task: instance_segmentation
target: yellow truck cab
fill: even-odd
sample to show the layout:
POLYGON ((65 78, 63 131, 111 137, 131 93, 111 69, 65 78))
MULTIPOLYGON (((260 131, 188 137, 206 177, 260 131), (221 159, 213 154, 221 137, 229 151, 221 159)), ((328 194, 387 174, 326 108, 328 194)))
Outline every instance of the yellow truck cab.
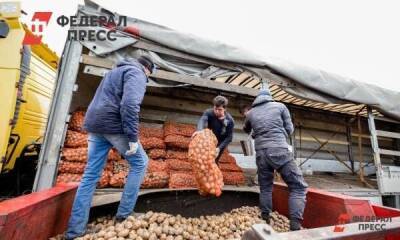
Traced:
POLYGON ((12 179, 17 185, 19 183, 23 168, 28 168, 34 173, 36 167, 37 157, 45 130, 49 110, 55 84, 58 59, 56 53, 52 51, 44 43, 28 46, 23 44, 24 35, 30 30, 20 21, 21 11, 19 2, 0 2, 0 114, 0 174, 3 184, 6 180, 7 185, 12 185, 10 178, 4 178, 4 175, 11 175, 17 177, 12 179))

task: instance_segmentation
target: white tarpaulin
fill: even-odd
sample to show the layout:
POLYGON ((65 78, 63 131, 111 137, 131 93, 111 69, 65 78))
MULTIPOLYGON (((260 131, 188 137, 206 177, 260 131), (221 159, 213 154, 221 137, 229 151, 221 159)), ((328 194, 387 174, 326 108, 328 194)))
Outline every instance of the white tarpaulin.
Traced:
MULTIPOLYGON (((296 83, 296 87, 284 88, 289 93, 305 99, 328 103, 348 103, 365 104, 373 107, 386 116, 400 120, 400 93, 368 84, 313 68, 291 63, 274 58, 268 58, 257 56, 237 47, 227 45, 221 42, 209 40, 189 34, 176 31, 172 29, 159 25, 140 20, 132 17, 127 17, 127 24, 135 27, 138 31, 140 37, 146 39, 163 46, 193 55, 221 61, 235 63, 237 66, 245 68, 249 67, 262 69, 266 69, 286 77, 296 83)), ((151 58, 158 60, 160 65, 171 71, 192 75, 203 76, 210 76, 210 70, 213 76, 219 75, 217 73, 228 75, 233 73, 225 70, 216 68, 214 69, 209 66, 194 65, 190 66, 178 61, 172 62, 166 59, 162 60, 159 56, 155 55, 151 58)), ((123 56, 122 52, 126 50, 131 51, 128 45, 137 42, 133 39, 127 39, 127 36, 116 35, 117 40, 110 43, 106 41, 102 41, 90 42, 82 41, 82 43, 98 55, 111 55, 118 51, 118 56, 123 56), (96 45, 96 49, 91 48, 92 45, 96 45)), ((104 9, 90 1, 85 1, 86 6, 80 9, 81 14, 88 15, 102 15, 113 14, 117 20, 119 15, 104 9)), ((261 78, 268 78, 260 74, 261 78)))

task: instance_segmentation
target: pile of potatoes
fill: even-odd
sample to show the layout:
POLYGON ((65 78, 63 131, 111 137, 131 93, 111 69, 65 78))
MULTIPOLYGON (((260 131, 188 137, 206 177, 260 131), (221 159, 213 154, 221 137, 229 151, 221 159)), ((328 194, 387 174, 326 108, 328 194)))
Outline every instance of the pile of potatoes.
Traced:
MULTIPOLYGON (((83 240, 121 240, 126 239, 149 240, 154 240, 158 239, 165 240, 182 240, 186 239, 190 240, 199 239, 217 240, 222 239, 240 239, 243 234, 254 224, 259 223, 265 223, 260 217, 260 212, 258 207, 251 207, 245 206, 220 215, 202 216, 198 218, 186 218, 179 215, 174 216, 169 214, 150 211, 142 215, 129 216, 126 220, 120 223, 116 223, 114 219, 110 217, 100 217, 88 225, 89 231, 94 232, 76 239, 83 240)), ((286 217, 274 212, 271 218, 271 225, 277 232, 289 231, 289 221, 286 217)), ((62 238, 55 237, 54 240, 62 238)))

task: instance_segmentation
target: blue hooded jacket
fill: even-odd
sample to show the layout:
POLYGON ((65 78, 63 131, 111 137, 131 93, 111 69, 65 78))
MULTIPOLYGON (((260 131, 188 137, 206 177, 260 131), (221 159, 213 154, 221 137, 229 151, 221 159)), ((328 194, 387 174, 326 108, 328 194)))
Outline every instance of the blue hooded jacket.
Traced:
POLYGON ((140 106, 142 102, 146 89, 147 78, 142 65, 132 58, 128 60, 123 60, 117 64, 117 66, 106 74, 97 89, 94 97, 89 106, 85 116, 84 129, 89 132, 107 134, 125 134, 128 138, 130 142, 138 142, 138 130, 140 106))

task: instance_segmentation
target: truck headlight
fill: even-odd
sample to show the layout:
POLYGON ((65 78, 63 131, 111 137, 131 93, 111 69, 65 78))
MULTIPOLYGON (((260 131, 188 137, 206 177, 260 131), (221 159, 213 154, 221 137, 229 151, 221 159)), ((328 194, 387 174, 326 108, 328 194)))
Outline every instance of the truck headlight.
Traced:
POLYGON ((0 16, 4 18, 16 18, 20 17, 21 11, 20 3, 18 2, 0 2, 0 16))

